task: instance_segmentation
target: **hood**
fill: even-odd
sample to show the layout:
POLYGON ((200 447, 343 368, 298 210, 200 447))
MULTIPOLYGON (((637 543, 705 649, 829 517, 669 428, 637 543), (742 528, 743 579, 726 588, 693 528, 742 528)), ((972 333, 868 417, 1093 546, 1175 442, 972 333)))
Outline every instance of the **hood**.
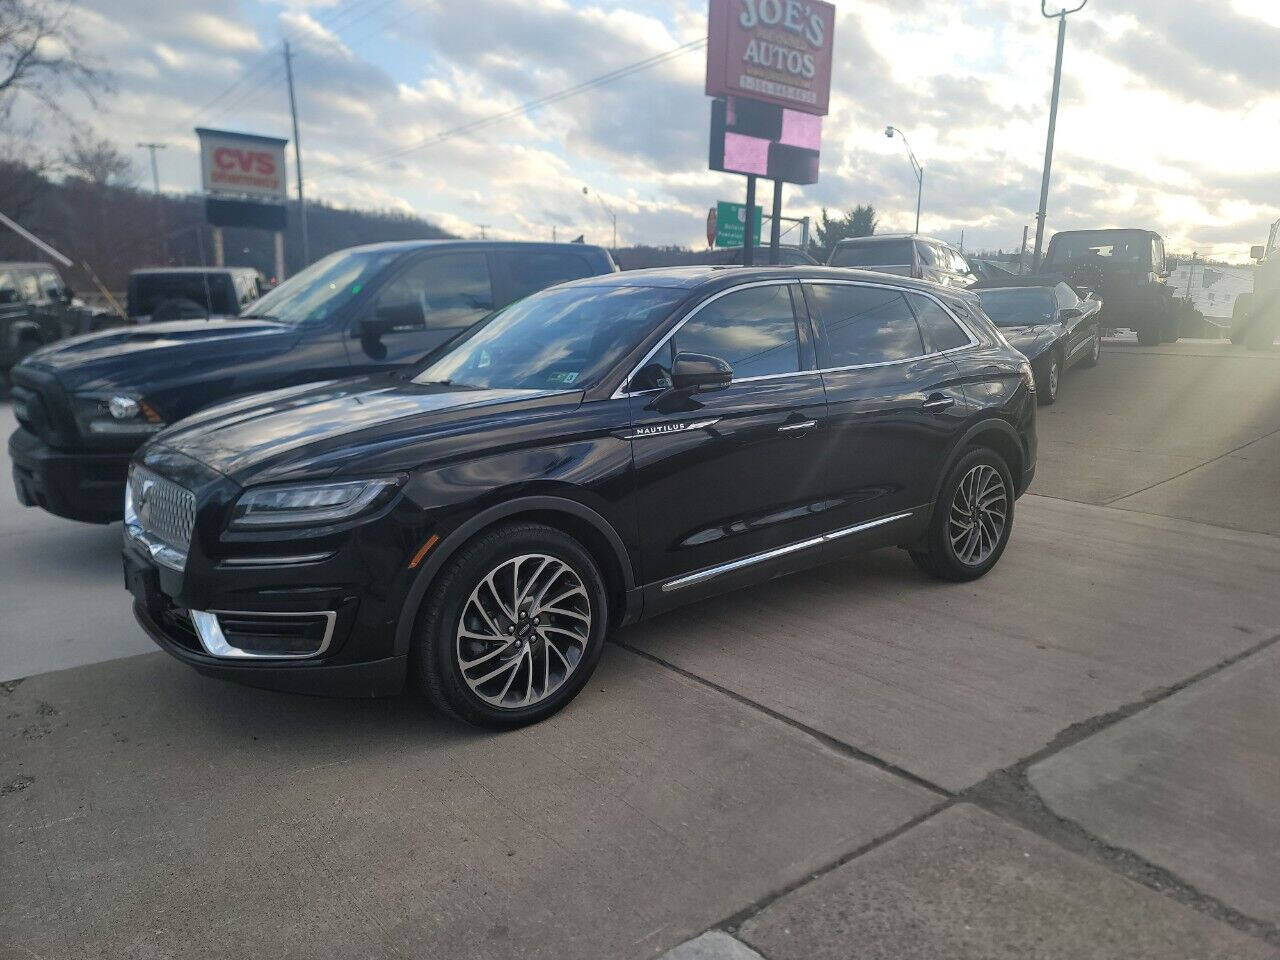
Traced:
POLYGON ((367 462, 401 445, 417 444, 442 435, 469 437, 480 431, 488 431, 535 408, 577 406, 582 392, 505 389, 464 389, 442 385, 418 385, 387 374, 375 377, 318 383, 261 394, 205 410, 177 424, 155 437, 147 447, 164 446, 194 459, 240 483, 325 475, 353 462, 367 462))
POLYGON ((1030 360, 1033 360, 1054 344, 1058 336, 1058 327, 1050 324, 1037 324, 1012 327, 999 327, 1000 332, 1011 345, 1030 360))
POLYGON ((299 334, 292 327, 274 322, 239 320, 188 320, 115 328, 61 340, 30 355, 23 363, 55 374, 68 390, 106 390, 148 386, 157 379, 194 379, 222 360, 242 362, 260 350, 277 350, 294 341, 299 334))

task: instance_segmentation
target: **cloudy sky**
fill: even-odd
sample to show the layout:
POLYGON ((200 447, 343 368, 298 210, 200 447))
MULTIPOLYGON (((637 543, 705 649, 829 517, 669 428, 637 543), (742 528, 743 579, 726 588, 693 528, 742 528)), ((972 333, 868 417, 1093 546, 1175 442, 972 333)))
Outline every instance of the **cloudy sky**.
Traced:
MULTIPOLYGON (((294 45, 308 193, 341 205, 396 208, 417 213, 463 235, 539 239, 585 233, 589 241, 609 243, 609 219, 591 190, 618 214, 619 242, 703 244, 705 212, 716 199, 741 199, 744 179, 705 170, 709 105, 702 91, 705 52, 696 46, 606 84, 521 112, 519 106, 699 40, 706 32, 706 0, 81 0, 74 12, 84 36, 117 75, 117 91, 94 110, 69 98, 67 112, 123 146, 147 169, 136 140, 160 140, 162 189, 195 191, 199 180, 194 125, 290 136, 280 42, 294 45), (443 132, 505 114, 442 139, 443 132)), ((1070 20, 1048 227, 1149 226, 1163 232, 1172 250, 1242 259, 1280 213, 1280 8, 1270 0, 1092 0, 1070 20)), ((818 185, 785 190, 789 215, 872 202, 885 231, 911 228, 916 187, 901 141, 883 137, 887 122, 904 129, 925 168, 923 230, 979 248, 1015 247, 1037 204, 1056 31, 1033 0, 837 0, 836 61, 818 185)), ((52 123, 41 128, 52 151, 66 132, 52 123)))

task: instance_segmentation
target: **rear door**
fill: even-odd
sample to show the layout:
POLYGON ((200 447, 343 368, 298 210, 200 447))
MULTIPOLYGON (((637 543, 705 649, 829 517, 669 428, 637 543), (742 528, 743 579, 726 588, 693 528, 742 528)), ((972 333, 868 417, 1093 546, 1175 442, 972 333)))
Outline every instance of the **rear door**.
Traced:
POLYGON ((391 281, 380 289, 362 314, 376 320, 377 326, 364 324, 358 316, 348 330, 347 348, 352 366, 364 370, 413 363, 441 344, 468 328, 495 308, 490 256, 482 251, 444 251, 427 253, 410 260, 391 281))
POLYGON ((968 347, 974 340, 935 296, 884 285, 838 281, 814 281, 803 286, 818 330, 817 350, 828 400, 830 428, 826 433, 823 455, 829 473, 828 486, 840 527, 882 521, 907 513, 919 520, 931 499, 943 462, 963 423, 965 403, 958 369, 948 352, 968 347))
POLYGON ((827 412, 821 378, 815 369, 807 320, 797 329, 798 284, 793 281, 769 281, 735 288, 710 299, 696 309, 654 353, 631 383, 632 438, 644 580, 663 584, 653 600, 659 605, 677 593, 685 600, 722 575, 707 572, 736 561, 755 568, 761 553, 794 545, 825 531, 825 469, 820 456, 827 412), (733 366, 733 382, 725 389, 681 398, 664 392, 674 355, 682 351, 716 356, 733 366))

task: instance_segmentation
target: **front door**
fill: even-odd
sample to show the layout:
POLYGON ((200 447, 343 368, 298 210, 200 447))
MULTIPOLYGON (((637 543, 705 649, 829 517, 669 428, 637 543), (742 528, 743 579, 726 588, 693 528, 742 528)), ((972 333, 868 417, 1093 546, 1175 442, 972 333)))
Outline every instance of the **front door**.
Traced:
POLYGON ((840 503, 835 510, 843 527, 875 523, 911 525, 924 517, 945 459, 962 426, 966 405, 958 368, 947 352, 970 345, 971 339, 934 297, 871 284, 832 281, 806 284, 805 289, 818 333, 818 355, 828 398, 830 426, 822 456, 830 471, 830 495, 840 503))
POLYGON ((806 320, 797 328, 798 284, 786 280, 736 288, 701 305, 674 332, 632 382, 632 437, 644 581, 656 586, 646 605, 651 612, 677 591, 681 600, 723 585, 721 567, 743 560, 745 567, 768 561, 759 555, 818 536, 826 529, 823 464, 818 454, 826 423, 826 405, 820 376, 815 369, 806 320), (716 356, 733 366, 733 379, 728 388, 681 397, 664 390, 675 354, 683 352, 716 356))
POLYGON ((427 253, 412 260, 375 296, 362 315, 353 322, 348 335, 348 352, 352 366, 362 371, 414 363, 438 346, 469 327, 494 308, 489 258, 485 252, 457 252, 427 253))

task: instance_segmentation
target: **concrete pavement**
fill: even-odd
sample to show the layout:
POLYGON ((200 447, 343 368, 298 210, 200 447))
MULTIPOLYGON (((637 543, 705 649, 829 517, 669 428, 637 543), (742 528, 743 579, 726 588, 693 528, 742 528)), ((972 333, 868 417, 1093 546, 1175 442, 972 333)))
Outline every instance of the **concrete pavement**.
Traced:
POLYGON ((1033 494, 1019 501, 1014 535, 1004 561, 982 582, 956 586, 926 581, 898 551, 886 551, 711 601, 619 633, 590 687, 563 713, 529 731, 486 735, 437 720, 410 697, 369 704, 253 691, 198 677, 150 648, 131 619, 117 564, 118 527, 83 527, 18 507, 0 467, 0 681, 0 711, 0 957, 523 956, 725 958, 813 956, 1280 957, 1280 862, 1269 777, 1280 767, 1271 640, 1280 635, 1280 503, 1275 472, 1280 421, 1280 357, 1203 343, 1147 348, 1109 344, 1097 369, 1071 372, 1041 420, 1041 463, 1033 494))

